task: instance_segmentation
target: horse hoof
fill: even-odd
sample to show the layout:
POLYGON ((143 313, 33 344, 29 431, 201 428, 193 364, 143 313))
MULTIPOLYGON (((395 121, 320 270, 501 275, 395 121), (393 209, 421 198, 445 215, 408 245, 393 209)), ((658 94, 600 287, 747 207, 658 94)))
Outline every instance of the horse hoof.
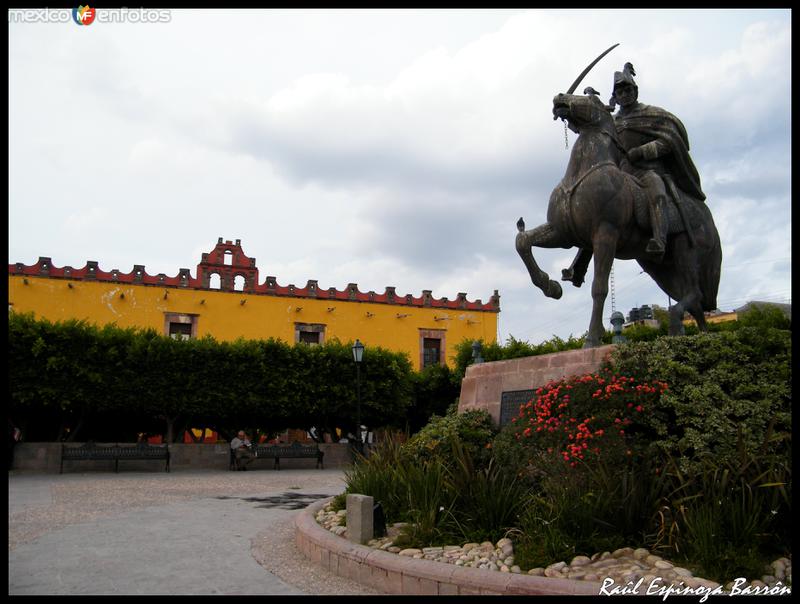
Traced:
POLYGON ((549 284, 548 290, 545 295, 554 299, 560 299, 562 295, 562 289, 560 285, 557 281, 551 280, 550 279, 549 284))

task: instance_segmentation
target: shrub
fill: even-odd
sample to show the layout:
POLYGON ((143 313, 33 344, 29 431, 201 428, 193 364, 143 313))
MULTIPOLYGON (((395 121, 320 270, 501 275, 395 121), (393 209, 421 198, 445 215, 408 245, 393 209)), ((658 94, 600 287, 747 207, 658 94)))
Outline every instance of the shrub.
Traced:
POLYGON ((641 430, 639 420, 668 388, 663 382, 643 382, 605 370, 599 373, 566 378, 552 382, 536 390, 536 398, 521 406, 519 414, 495 441, 495 455, 514 456, 514 441, 518 445, 516 454, 527 462, 526 473, 536 486, 538 493, 520 519, 519 562, 527 567, 549 563, 579 554, 588 555, 634 543, 655 542, 657 532, 656 511, 665 492, 665 479, 657 472, 658 464, 646 453, 647 433, 641 430))
POLYGON ((791 319, 785 315, 780 308, 766 304, 754 304, 749 308, 738 315, 738 321, 742 326, 749 327, 754 327, 763 330, 772 329, 791 330, 791 319))
POLYGON ((436 460, 429 460, 422 463, 406 463, 398 465, 395 470, 395 476, 405 495, 405 518, 409 523, 401 529, 405 539, 399 542, 406 547, 418 547, 444 545, 452 541, 454 533, 450 515, 455 504, 456 496, 448 486, 448 470, 436 460))
POLYGON ((346 509, 346 499, 347 493, 343 492, 334 497, 331 501, 330 505, 330 509, 335 512, 346 509))
POLYGON ((357 456, 355 462, 346 468, 344 474, 346 486, 345 493, 369 495, 382 504, 385 516, 387 522, 406 521, 408 517, 406 487, 399 473, 401 468, 407 465, 399 443, 391 438, 381 442, 373 449, 368 457, 357 456))
MULTIPOLYGON (((321 346, 291 345, 277 339, 218 342, 209 337, 182 341, 163 336, 150 329, 121 329, 111 324, 101 328, 83 321, 52 322, 35 318, 32 314, 10 312, 7 349, 10 362, 9 412, 30 439, 59 440, 66 431, 73 438, 104 440, 115 434, 134 441, 138 431, 153 431, 156 420, 177 438, 183 433, 181 426, 206 426, 226 433, 244 425, 270 432, 288 427, 317 428, 318 432, 334 432, 334 426, 353 430, 357 404, 355 370, 349 346, 333 339, 321 346)), ((402 427, 411 398, 412 368, 407 355, 373 347, 365 352, 361 378, 361 407, 363 422, 374 427, 390 425, 402 427)))
POLYGON ((421 527, 408 529, 407 544, 430 545, 458 537, 478 541, 513 534, 516 562, 524 569, 625 546, 646 547, 681 563, 696 574, 722 582, 741 576, 759 578, 765 562, 791 551, 791 333, 787 330, 743 325, 729 331, 624 344, 616 347, 608 364, 595 374, 560 379, 538 390, 534 399, 522 406, 516 419, 495 435, 487 414, 437 417, 407 443, 395 461, 394 479, 404 487, 411 515, 421 527))
POLYGON ((501 429, 489 445, 491 456, 495 462, 524 481, 530 486, 534 486, 536 483, 530 471, 533 461, 533 451, 528 447, 524 447, 517 438, 513 425, 501 429))
POLYGON ((689 474, 682 472, 672 459, 668 465, 668 477, 672 484, 671 511, 678 531, 671 548, 677 559, 700 568, 703 576, 722 582, 741 576, 757 578, 762 574, 764 561, 791 550, 791 469, 785 463, 765 462, 742 449, 738 460, 722 462, 706 457, 699 464, 700 470, 689 474))
POLYGON ((490 452, 487 448, 496 432, 490 415, 485 410, 469 410, 463 413, 458 413, 454 410, 443 416, 433 416, 427 425, 402 445, 403 452, 418 463, 429 461, 436 461, 450 467, 452 463, 451 455, 452 441, 456 439, 460 441, 468 454, 477 460, 477 467, 483 467, 488 461, 490 452))
MULTIPOLYGON (((633 383, 670 384, 659 396, 654 396, 626 429, 625 440, 607 444, 610 451, 631 450, 631 456, 600 455, 575 459, 574 452, 591 451, 595 438, 580 438, 589 448, 575 447, 576 431, 544 431, 544 426, 559 426, 553 414, 564 402, 565 380, 558 391, 552 385, 521 411, 521 417, 495 439, 494 451, 513 459, 512 433, 539 481, 538 493, 520 520, 519 564, 539 565, 578 554, 587 555, 612 548, 622 534, 630 545, 644 546, 680 560, 701 575, 723 582, 739 576, 760 577, 765 562, 791 550, 791 433, 790 332, 769 327, 756 329, 745 325, 731 331, 626 344, 617 347, 601 375, 633 377, 633 383), (546 452, 567 444, 561 451, 561 466, 554 465, 546 452)), ((610 416, 603 400, 595 400, 594 421, 610 416)))
POLYGON ((640 382, 630 376, 614 375, 607 370, 601 373, 575 376, 551 382, 535 391, 536 398, 521 406, 518 416, 512 419, 512 431, 517 439, 545 458, 560 459, 573 468, 585 460, 602 458, 617 463, 632 455, 636 440, 641 441, 643 436, 637 433, 640 417, 648 412, 667 388, 664 382, 640 382))
POLYGON ((448 409, 458 398, 460 391, 460 380, 455 379, 452 370, 446 365, 431 365, 418 372, 411 374, 413 387, 413 401, 406 414, 407 428, 409 433, 413 434, 425 426, 434 415, 445 415, 448 409))
POLYGON ((367 458, 359 457, 353 466, 345 472, 346 493, 359 493, 372 496, 383 504, 387 522, 409 522, 395 543, 404 547, 420 547, 451 543, 457 540, 495 541, 518 524, 518 514, 529 492, 528 488, 512 474, 491 460, 482 468, 477 468, 475 458, 457 435, 450 435, 438 449, 438 455, 422 459, 408 453, 393 443, 382 444, 367 458), (450 464, 443 464, 440 457, 445 455, 445 445, 450 464))
POLYGON ((640 418, 641 427, 652 435, 651 447, 677 459, 682 472, 701 469, 701 460, 709 455, 721 462, 735 460, 743 447, 749 454, 755 454, 768 439, 769 445, 764 453, 784 460, 789 452, 791 429, 791 332, 782 330, 742 327, 734 331, 659 339, 654 341, 622 344, 612 351, 609 361, 616 371, 642 380, 667 382, 670 388, 640 418))
POLYGON ((530 488, 512 471, 492 457, 484 469, 475 468, 475 460, 468 453, 459 440, 453 440, 452 445, 452 455, 453 463, 450 472, 449 487, 456 496, 456 501, 451 515, 462 538, 467 541, 481 542, 487 540, 495 542, 519 524, 519 513, 524 507, 530 494, 530 488))

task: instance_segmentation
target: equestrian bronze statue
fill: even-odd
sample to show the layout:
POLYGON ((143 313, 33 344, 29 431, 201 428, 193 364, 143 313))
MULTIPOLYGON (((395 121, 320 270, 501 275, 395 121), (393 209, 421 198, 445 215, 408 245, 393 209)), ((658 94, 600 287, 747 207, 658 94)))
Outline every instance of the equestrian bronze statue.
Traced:
POLYGON ((593 255, 592 311, 585 348, 600 346, 604 334, 603 313, 613 259, 634 259, 676 303, 669 310, 669 335, 683 335, 683 312, 689 312, 702 332, 707 330, 703 311, 715 310, 722 255, 719 236, 700 185, 699 177, 689 155, 688 137, 680 120, 663 109, 639 103, 633 66, 627 62, 622 72, 615 72, 614 90, 609 106, 602 102, 593 88, 586 88, 583 95, 572 94, 589 69, 614 47, 609 48, 584 71, 567 92, 554 96, 553 114, 579 135, 572 149, 565 175, 550 195, 546 223, 527 231, 522 217, 517 224, 516 247, 533 281, 549 298, 560 299, 562 287, 538 267, 531 248, 580 248, 570 268, 563 270, 561 278, 579 287, 593 255), (615 119, 612 115, 616 103, 621 107, 615 119))

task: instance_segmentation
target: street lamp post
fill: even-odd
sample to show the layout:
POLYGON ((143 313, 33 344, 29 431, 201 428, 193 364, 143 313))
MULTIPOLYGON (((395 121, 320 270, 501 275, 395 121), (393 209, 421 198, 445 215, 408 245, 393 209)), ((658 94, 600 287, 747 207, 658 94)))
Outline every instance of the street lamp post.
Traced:
POLYGON ((353 356, 357 372, 357 428, 356 432, 357 438, 357 446, 359 453, 363 455, 363 445, 361 423, 361 408, 360 385, 360 367, 363 357, 364 347, 362 343, 357 339, 352 348, 353 356))
POLYGON ((482 346, 479 341, 475 340, 472 344, 472 359, 474 364, 477 364, 485 362, 481 355, 482 346))

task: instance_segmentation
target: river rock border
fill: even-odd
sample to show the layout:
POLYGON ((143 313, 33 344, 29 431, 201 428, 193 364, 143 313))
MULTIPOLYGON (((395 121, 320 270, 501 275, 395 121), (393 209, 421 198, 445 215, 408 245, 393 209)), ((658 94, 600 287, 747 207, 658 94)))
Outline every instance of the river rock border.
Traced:
POLYGON ((333 497, 314 502, 295 516, 295 538, 298 549, 308 558, 332 573, 391 594, 420 595, 599 595, 602 583, 598 582, 486 571, 433 561, 406 557, 351 542, 328 531, 315 520, 316 513, 331 501, 333 497))

